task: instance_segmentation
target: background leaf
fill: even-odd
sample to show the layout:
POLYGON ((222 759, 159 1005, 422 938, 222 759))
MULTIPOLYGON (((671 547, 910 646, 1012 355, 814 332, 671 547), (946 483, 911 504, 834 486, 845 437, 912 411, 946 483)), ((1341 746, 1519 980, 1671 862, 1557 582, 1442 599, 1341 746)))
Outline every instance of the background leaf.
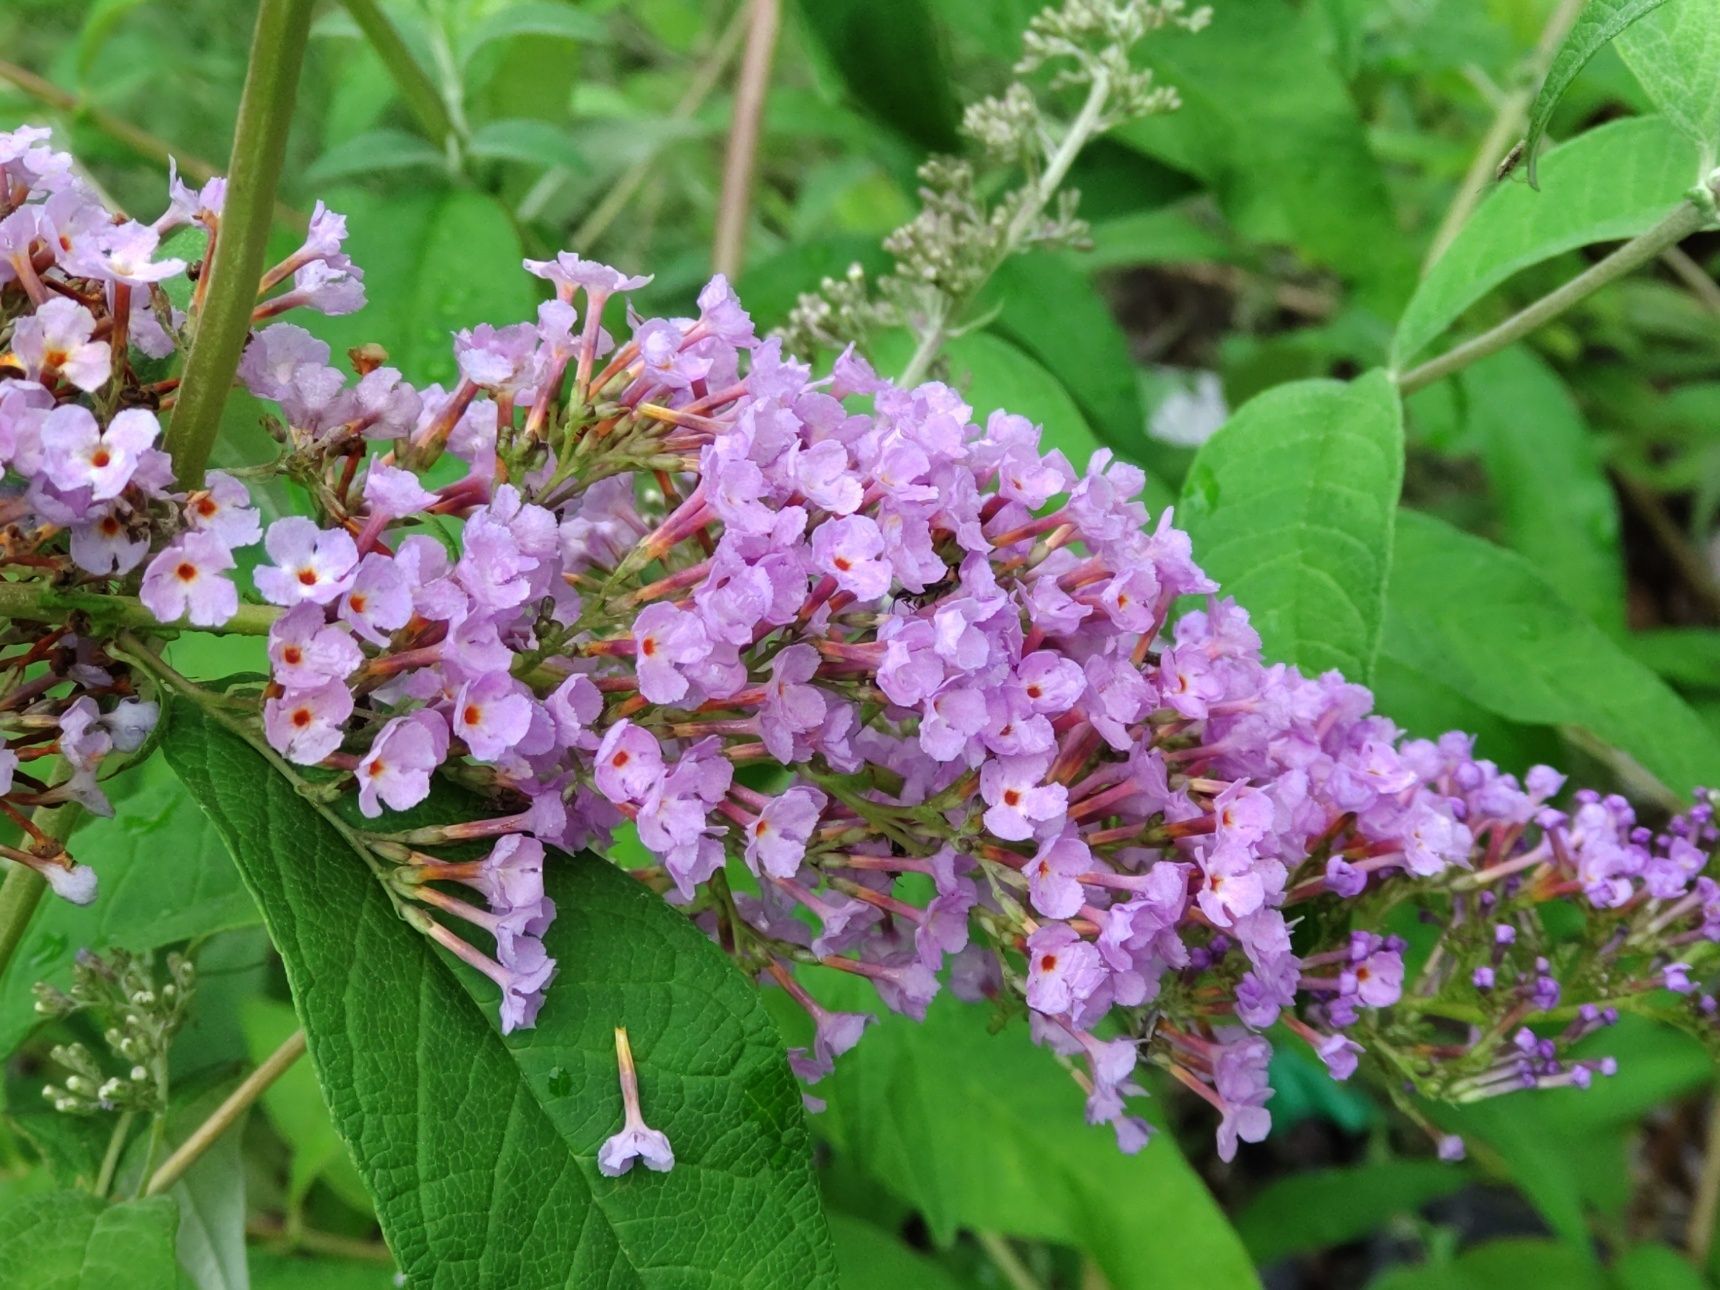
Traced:
POLYGON ((1400 319, 1392 360, 1401 367, 1457 320, 1467 308, 1518 271, 1557 255, 1595 242, 1630 238, 1649 229, 1679 203, 1697 174, 1697 148, 1663 117, 1645 117, 1614 121, 1576 137, 1547 153, 1539 192, 1517 183, 1504 182, 1483 202, 1417 288, 1400 319))
POLYGON ((61 1191, 30 1197, 0 1212, 0 1265, 8 1284, 35 1290, 115 1290, 176 1290, 174 1239, 177 1211, 173 1198, 162 1196, 110 1206, 85 1192, 61 1191))
POLYGON ((819 52, 840 79, 848 94, 870 114, 929 151, 952 151, 957 145, 958 106, 952 91, 941 35, 925 0, 894 0, 881 6, 864 0, 803 0, 796 8, 811 48, 819 52))
POLYGON ((1617 49, 1658 110, 1700 146, 1706 165, 1712 165, 1720 145, 1720 6, 1709 0, 1671 0, 1643 16, 1617 37, 1617 49))
POLYGON ((284 959, 324 1094, 370 1188, 390 1247, 411 1279, 522 1283, 616 1281, 650 1287, 683 1284, 691 1267, 739 1286, 832 1285, 833 1260, 813 1181, 799 1102, 778 1037, 753 988, 689 922, 611 866, 592 859, 560 861, 550 886, 560 914, 547 940, 561 971, 535 1029, 502 1039, 493 1024, 493 987, 475 987, 394 914, 385 894, 339 830, 244 741, 179 700, 168 759, 222 834, 254 889, 284 959), (668 1174, 603 1179, 595 1167, 596 1149, 621 1121, 611 1028, 620 1023, 631 1030, 647 1115, 674 1143, 678 1165, 668 1174), (696 1210, 697 1224, 668 1220, 696 1210))
POLYGON ((1185 481, 1176 517, 1193 538, 1195 559, 1249 612, 1269 658, 1295 664, 1311 673, 1338 666, 1353 680, 1367 682, 1378 646, 1394 519, 1402 477, 1402 414, 1392 382, 1378 371, 1350 384, 1313 380, 1279 387, 1247 403, 1201 448, 1185 481))
POLYGON ((1522 558, 1426 515, 1405 510, 1398 519, 1385 622, 1385 650, 1394 657, 1438 677, 1477 704, 1516 722, 1580 727, 1626 753, 1676 793, 1720 780, 1720 741, 1661 680, 1627 654, 1553 588, 1522 558))
MULTIPOLYGON (((919 1209, 936 1241, 947 1244, 964 1227, 1079 1245, 1091 1255, 1116 1290, 1204 1284, 1239 1288, 1256 1282, 1248 1257, 1214 1201, 1164 1133, 1133 1157, 1119 1153, 1110 1131, 1081 1124, 1081 1092, 1048 1052, 1032 1047, 1024 1026, 1014 1023, 993 1034, 982 1009, 945 995, 935 1002, 923 1024, 888 1014, 817 1090, 830 1101, 819 1125, 857 1165, 894 1195, 919 1209)), ((849 1008, 866 1008, 868 991, 845 981, 819 982, 819 993, 849 1008)))
POLYGON ((72 851, 97 869, 101 885, 99 899, 84 907, 57 900, 43 903, 19 948, 13 970, 0 977, 0 1052, 9 1052, 41 1020, 34 1009, 33 983, 42 979, 63 987, 69 979, 72 960, 81 948, 149 951, 202 935, 257 923, 259 914, 219 836, 186 797, 176 777, 156 758, 114 785, 116 816, 89 819, 74 836, 72 851))
POLYGON ((1558 376, 1530 350, 1519 345, 1469 367, 1459 378, 1468 424, 1479 443, 1490 486, 1498 502, 1508 545, 1525 556, 1568 601, 1613 633, 1623 631, 1624 583, 1617 501, 1586 423, 1558 376))
POLYGON ((1361 1238, 1400 1214, 1412 1214, 1427 1203, 1462 1189, 1472 1181, 1467 1170, 1433 1160, 1389 1160, 1350 1167, 1309 1170, 1272 1182, 1239 1213, 1236 1227, 1251 1256, 1263 1267, 1296 1253, 1320 1250, 1361 1238))

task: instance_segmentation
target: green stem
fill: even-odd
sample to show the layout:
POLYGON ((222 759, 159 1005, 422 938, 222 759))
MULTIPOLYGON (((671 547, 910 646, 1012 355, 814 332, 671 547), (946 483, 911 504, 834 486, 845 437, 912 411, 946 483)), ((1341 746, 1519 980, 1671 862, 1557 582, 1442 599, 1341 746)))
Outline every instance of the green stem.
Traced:
POLYGON ((1109 74, 1101 67, 1094 72, 1086 100, 1032 187, 1032 197, 1022 205, 1011 222, 996 257, 960 302, 945 301, 929 325, 897 382, 905 388, 921 381, 957 323, 965 306, 981 290, 1002 262, 1015 254, 1056 193, 1083 148, 1098 133, 1111 88, 1109 74))
POLYGON ((1397 376, 1400 393, 1406 396, 1506 347, 1561 314, 1596 291, 1632 271, 1703 227, 1708 217, 1695 203, 1686 201, 1649 230, 1624 244, 1581 274, 1488 331, 1430 361, 1397 376))
POLYGON ((181 486, 199 486, 219 431, 221 417, 249 331, 259 281, 263 272, 277 180, 282 167, 295 94, 310 24, 312 0, 261 0, 230 161, 228 187, 206 293, 165 441, 181 486))
POLYGON ((157 1195, 169 1190, 185 1173, 306 1050, 307 1039, 304 1030, 298 1029, 233 1091, 149 1178, 144 1194, 157 1195))
POLYGON ((439 88, 408 47, 395 26, 374 0, 343 0, 345 7, 388 71, 406 104, 433 142, 446 150, 455 133, 455 127, 439 88))
MULTIPOLYGON (((47 621, 81 613, 106 626, 159 631, 163 626, 138 598, 32 583, 0 582, 0 621, 47 621)), ((241 604, 233 618, 218 628, 185 628, 217 634, 256 636, 266 635, 282 611, 270 605, 241 604)))
MULTIPOLYGON (((26 932, 31 919, 46 889, 47 883, 34 869, 22 864, 14 864, 0 884, 0 978, 4 973, 26 932)), ((34 818, 37 825, 50 838, 64 843, 81 820, 83 810, 74 804, 52 811, 38 809, 34 818)))
POLYGON ((95 1195, 105 1198, 111 1185, 120 1156, 136 1113, 132 1111, 125 1111, 116 1123, 94 1185, 95 1195))

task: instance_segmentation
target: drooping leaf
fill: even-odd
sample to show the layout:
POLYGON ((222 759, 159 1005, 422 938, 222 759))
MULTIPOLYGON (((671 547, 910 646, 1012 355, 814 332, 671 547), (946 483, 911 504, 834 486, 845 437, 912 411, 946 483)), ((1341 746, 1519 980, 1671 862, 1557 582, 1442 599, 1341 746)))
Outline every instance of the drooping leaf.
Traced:
POLYGON ((0 1272, 7 1284, 37 1290, 111 1290, 122 1285, 129 1290, 175 1290, 178 1283, 173 1251, 178 1208, 170 1197, 161 1196, 110 1206, 84 1191, 60 1191, 29 1197, 0 1211, 0 1272))
POLYGON ((73 838, 72 851, 98 871, 100 898, 84 907, 57 900, 44 902, 30 926, 10 970, 0 980, 0 1052, 9 1052, 40 1019, 34 1008, 33 984, 41 979, 64 987, 77 951, 121 948, 141 953, 214 932, 255 923, 260 916, 222 842, 159 759, 153 759, 108 788, 117 796, 115 817, 89 819, 73 838))
POLYGON ((284 1255, 255 1248, 251 1254, 251 1283, 254 1290, 398 1290, 398 1282, 391 1265, 383 1261, 368 1262, 355 1259, 284 1255))
MULTIPOLYGON (((250 1285, 245 1244, 246 1195, 244 1165, 241 1154, 241 1128, 235 1125, 209 1146, 168 1194, 178 1206, 179 1218, 176 1245, 178 1265, 196 1290, 248 1290, 250 1285)), ((174 1134, 179 1141, 213 1108, 217 1099, 211 1097, 196 1104, 200 1115, 184 1125, 185 1132, 174 1134)))
POLYGON ((535 1029, 503 1038, 495 1030, 493 986, 451 963, 400 920, 333 814, 310 803, 249 744, 187 702, 177 700, 169 760, 232 849, 285 961, 318 1076, 337 1124, 371 1189, 385 1234, 408 1279, 432 1283, 683 1285, 689 1275, 738 1286, 833 1285, 834 1264, 811 1172, 804 1122, 779 1039, 753 988, 691 924, 611 866, 592 858, 559 858, 549 886, 560 913, 547 939, 561 969, 535 1029), (631 1031, 647 1116, 674 1143, 678 1164, 669 1174, 602 1178, 594 1164, 597 1147, 621 1122, 611 1028, 625 1024, 631 1031), (696 1211, 697 1224, 671 1218, 696 1211))
POLYGON ((1519 1290, 1533 1286, 1557 1286, 1561 1290, 1602 1290, 1606 1282, 1599 1268, 1577 1244, 1536 1238, 1509 1238, 1490 1241, 1466 1251, 1453 1261, 1392 1268, 1370 1283, 1370 1290, 1519 1290))
POLYGON ((1624 582, 1617 501, 1601 465, 1595 442, 1573 399, 1555 373, 1528 349, 1518 345, 1467 368, 1459 377, 1469 426, 1478 441, 1491 488, 1499 504, 1508 544, 1526 557, 1567 600, 1609 631, 1623 630, 1624 582))
POLYGON ((1519 723, 1576 727, 1623 751, 1678 795, 1695 785, 1720 782, 1720 741, 1683 701, 1568 602, 1521 557, 1418 512, 1399 514, 1385 616, 1384 649, 1392 656, 1432 675, 1480 706, 1519 723))
POLYGON ((1081 265, 1089 270, 1196 261, 1224 263, 1237 257, 1236 243, 1211 226, 1187 205, 1176 205, 1133 213, 1093 223, 1090 236, 1091 248, 1082 256, 1081 265))
POLYGON ((347 215, 350 234, 346 249, 365 269, 369 305, 353 315, 306 320, 306 325, 331 346, 339 363, 347 349, 371 341, 382 343, 392 364, 414 383, 451 380, 456 372, 451 346, 451 331, 486 321, 499 325, 532 319, 539 296, 522 268, 519 236, 507 212, 492 198, 467 190, 391 195, 384 200, 356 189, 329 195, 329 204, 347 215))
POLYGON ((1620 119, 1586 132, 1548 152, 1540 192, 1516 183, 1500 183, 1479 208, 1421 282, 1402 315, 1393 349, 1393 362, 1401 367, 1454 322, 1467 308, 1519 271, 1557 255, 1592 243, 1633 237, 1653 226, 1682 199, 1698 171, 1696 146, 1662 117, 1620 119))
POLYGON ((1396 1216, 1415 1213, 1420 1207, 1469 1185, 1470 1176, 1467 1170, 1436 1161, 1397 1159, 1342 1168, 1329 1168, 1300 1172, 1271 1183, 1241 1211, 1236 1226, 1251 1256, 1263 1266, 1294 1254, 1325 1249, 1361 1238, 1396 1216))
POLYGON ((1710 1284, 1683 1254, 1666 1245, 1646 1243, 1634 1246, 1623 1252, 1612 1264, 1611 1273, 1618 1290, 1709 1290, 1710 1284))
POLYGON ((1646 13, 1617 36, 1617 49, 1659 111, 1698 144, 1710 165, 1720 149, 1720 6, 1709 0, 1672 0, 1646 13))
MULTIPOLYGON (((1115 1290, 1204 1284, 1243 1287, 1255 1284, 1253 1268, 1236 1235, 1167 1133, 1159 1135, 1134 1157, 1119 1153, 1110 1131, 1083 1123, 1080 1091, 1048 1053, 1034 1048, 1020 1023, 992 1034, 983 1009, 946 997, 935 1002, 923 1024, 892 1015, 882 1019, 818 1090, 830 1103, 819 1127, 889 1192, 919 1209, 936 1241, 947 1244, 962 1227, 1078 1245, 1093 1258, 1115 1290)), ((843 1007, 865 1008, 867 992, 846 981, 820 982, 815 989, 843 1007)))
POLYGON ((1337 666, 1352 680, 1367 682, 1378 647, 1403 458, 1401 411, 1394 387, 1383 373, 1374 372, 1353 383, 1304 381, 1274 389, 1243 406, 1200 450, 1185 481, 1176 517, 1193 538, 1195 559, 1249 612, 1271 659, 1294 663, 1310 673, 1337 666))
POLYGON ((1627 650, 1637 660, 1677 686, 1713 691, 1720 688, 1720 631, 1707 628, 1665 628, 1631 634, 1623 641, 1627 650))
POLYGON ((1529 183, 1532 188, 1538 183, 1537 150, 1557 103, 1582 69, 1596 53, 1633 23, 1662 4, 1665 0, 1589 0, 1583 11, 1571 28, 1556 54, 1531 107, 1523 146, 1529 183))

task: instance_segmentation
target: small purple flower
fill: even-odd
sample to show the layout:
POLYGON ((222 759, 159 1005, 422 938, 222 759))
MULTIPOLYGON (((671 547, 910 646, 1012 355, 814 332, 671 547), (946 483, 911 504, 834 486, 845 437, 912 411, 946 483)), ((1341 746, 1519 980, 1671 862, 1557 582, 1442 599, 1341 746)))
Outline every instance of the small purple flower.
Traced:
POLYGON ((1037 853, 1026 865, 1030 898, 1035 909, 1048 918, 1066 919, 1074 916, 1085 902, 1085 895, 1078 878, 1093 867, 1092 853, 1075 830, 1066 832, 1042 842, 1037 853))
POLYGON ((12 351, 23 363, 26 377, 49 384, 58 375, 86 393, 94 393, 107 383, 113 369, 109 342, 91 340, 96 325, 93 316, 82 305, 62 297, 53 297, 42 304, 35 312, 18 318, 12 336, 12 351))
POLYGON ((280 519, 269 526, 264 546, 276 565, 259 567, 255 573, 256 585, 265 598, 278 605, 291 606, 304 601, 325 605, 346 591, 359 556, 351 536, 342 530, 321 530, 308 518, 293 516, 280 519))
POLYGON ((264 727, 269 743, 288 760, 298 764, 313 765, 319 763, 341 745, 344 723, 353 711, 353 697, 341 681, 328 681, 314 687, 287 691, 279 697, 266 700, 264 707, 264 727))
POLYGON ((115 498, 132 479, 161 430, 153 413, 137 407, 118 412, 104 431, 92 414, 80 405, 66 404, 52 410, 44 420, 40 431, 47 477, 60 489, 89 488, 93 499, 99 501, 115 498))
POLYGON ((851 515, 821 524, 814 532, 812 540, 812 557, 815 567, 832 577, 840 588, 864 602, 876 600, 888 592, 892 577, 891 565, 882 559, 886 546, 884 537, 876 522, 867 516, 851 515))
POLYGON ((655 737, 647 730, 623 719, 610 727, 599 744, 595 760, 595 780, 598 790, 613 803, 641 802, 663 774, 664 764, 662 750, 655 737))
POLYGON ((798 784, 770 800, 746 829, 745 859, 754 872, 780 878, 792 878, 804 858, 807 844, 818 823, 828 799, 821 791, 798 784))
POLYGON ((187 531, 161 551, 150 563, 141 582, 140 598, 157 620, 167 625, 186 617, 194 626, 219 626, 231 619, 238 609, 237 588, 225 574, 236 566, 230 551, 213 532, 187 531))
POLYGON ((1026 992, 1028 1006, 1051 1017, 1071 1014, 1105 983, 1106 971, 1097 948, 1084 940, 1064 923, 1044 923, 1026 941, 1028 973, 1026 992))
POLYGON ((614 1033, 624 1116, 622 1129, 602 1143, 597 1156, 600 1172, 607 1177, 617 1177, 629 1171, 637 1158, 649 1169, 658 1172, 670 1171, 676 1161, 666 1134, 648 1127, 641 1112, 636 1070, 626 1028, 617 1026, 614 1033))
POLYGON ((464 741, 472 758, 483 762, 495 762, 524 739, 531 725, 532 698, 523 685, 504 671, 486 674, 464 684, 457 693, 453 706, 452 733, 464 741))
POLYGON ((242 482, 225 472, 209 471, 204 488, 192 494, 184 507, 187 525, 195 530, 212 532, 231 549, 249 546, 261 537, 259 513, 251 504, 249 493, 242 482))
POLYGON ((994 758, 982 767, 980 779, 981 792, 989 807, 984 816, 985 825, 996 837, 1012 841, 1028 840, 1040 831, 1055 827, 1064 817, 1067 805, 1067 789, 1061 784, 1046 785, 1043 781, 1051 760, 1048 755, 994 758))
POLYGON ((641 694, 653 703, 675 703, 687 695, 691 684, 680 669, 694 665, 709 657, 712 651, 711 641, 703 623, 696 615, 664 602, 648 605, 634 620, 633 634, 636 650, 636 668, 641 694))
POLYGON ((274 679, 288 690, 311 688, 329 681, 344 681, 363 661, 363 655, 349 634, 338 627, 326 624, 322 610, 315 604, 301 603, 271 624, 268 650, 274 679))
POLYGON ((396 560, 372 551, 361 559, 336 609, 341 619, 350 624, 356 634, 378 646, 387 646, 389 633, 407 625, 413 614, 412 591, 405 572, 396 560))
POLYGON ((357 771, 360 810, 368 819, 380 816, 383 805, 395 810, 405 810, 423 801, 429 795, 431 774, 448 753, 449 737, 446 721, 434 711, 421 710, 393 719, 384 726, 361 761, 357 771))

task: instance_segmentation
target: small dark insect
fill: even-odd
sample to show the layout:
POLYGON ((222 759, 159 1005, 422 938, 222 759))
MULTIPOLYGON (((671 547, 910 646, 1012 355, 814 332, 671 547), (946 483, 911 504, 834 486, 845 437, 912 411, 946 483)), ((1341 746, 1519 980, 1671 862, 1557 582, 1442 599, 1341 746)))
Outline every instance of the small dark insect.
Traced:
POLYGON ((1525 140, 1519 140, 1501 161, 1496 169, 1495 176, 1496 182, 1503 181, 1516 170, 1523 160, 1525 151, 1525 140))
POLYGON ((913 609, 919 609, 937 600, 956 585, 955 576, 947 576, 935 583, 927 585, 924 589, 918 592, 903 591, 895 597, 896 603, 905 605, 913 609))

